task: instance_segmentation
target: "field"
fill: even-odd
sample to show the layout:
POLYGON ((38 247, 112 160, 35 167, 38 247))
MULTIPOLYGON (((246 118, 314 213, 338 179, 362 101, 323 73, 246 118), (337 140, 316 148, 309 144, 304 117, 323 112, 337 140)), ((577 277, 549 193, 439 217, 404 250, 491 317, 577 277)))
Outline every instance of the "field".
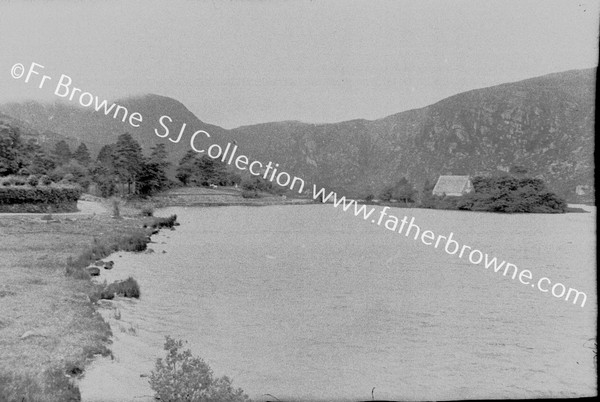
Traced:
POLYGON ((0 214, 0 347, 0 400, 36 401, 79 400, 79 391, 73 382, 83 371, 87 360, 97 354, 110 355, 109 345, 110 329, 97 312, 88 295, 92 292, 92 284, 89 280, 72 278, 65 275, 67 257, 74 257, 81 253, 96 240, 105 240, 116 234, 122 235, 139 231, 144 221, 134 216, 137 212, 133 210, 120 210, 125 219, 113 219, 110 212, 111 208, 102 207, 98 202, 82 202, 84 212, 79 214, 33 215, 0 214))
POLYGON ((158 206, 216 206, 237 205, 258 206, 288 204, 298 204, 311 203, 313 199, 303 198, 295 198, 289 197, 285 198, 276 195, 260 192, 258 198, 243 198, 241 189, 230 187, 219 187, 214 189, 202 187, 186 187, 170 190, 153 197, 158 206))

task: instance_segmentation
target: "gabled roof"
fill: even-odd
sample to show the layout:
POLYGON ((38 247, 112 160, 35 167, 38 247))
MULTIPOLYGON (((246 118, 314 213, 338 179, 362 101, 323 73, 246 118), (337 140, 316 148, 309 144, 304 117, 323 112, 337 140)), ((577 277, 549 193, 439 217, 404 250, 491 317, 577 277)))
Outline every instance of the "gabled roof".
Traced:
POLYGON ((442 194, 463 193, 469 187, 470 181, 470 176, 440 176, 433 190, 433 193, 442 194))

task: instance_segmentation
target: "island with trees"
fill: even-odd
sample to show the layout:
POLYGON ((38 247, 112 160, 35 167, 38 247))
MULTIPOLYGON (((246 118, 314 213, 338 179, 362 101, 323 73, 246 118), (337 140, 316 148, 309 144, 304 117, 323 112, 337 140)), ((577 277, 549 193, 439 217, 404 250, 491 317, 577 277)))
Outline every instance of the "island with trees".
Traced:
POLYGON ((365 202, 391 206, 436 209, 508 213, 553 213, 576 212, 568 207, 565 200, 547 188, 546 184, 541 178, 528 176, 526 169, 520 166, 512 167, 509 172, 496 172, 469 178, 472 185, 470 191, 460 195, 434 194, 434 186, 430 181, 426 181, 421 192, 416 191, 413 185, 404 176, 393 185, 384 188, 377 199, 371 193, 365 198, 365 202))

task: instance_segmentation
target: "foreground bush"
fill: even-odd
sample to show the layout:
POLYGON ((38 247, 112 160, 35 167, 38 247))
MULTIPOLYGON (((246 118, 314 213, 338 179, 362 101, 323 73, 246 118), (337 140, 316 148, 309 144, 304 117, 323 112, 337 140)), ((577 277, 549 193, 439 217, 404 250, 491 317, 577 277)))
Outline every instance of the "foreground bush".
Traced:
POLYGON ((181 401, 192 402, 215 402, 219 401, 238 402, 251 401, 241 388, 234 389, 231 380, 227 377, 214 378, 212 370, 201 358, 193 357, 190 350, 181 351, 183 340, 176 341, 167 335, 164 348, 167 352, 166 359, 158 358, 155 367, 150 376, 150 386, 156 392, 156 397, 165 402, 177 402, 181 401))
POLYGON ((139 285, 135 279, 130 276, 128 279, 114 282, 108 285, 97 285, 96 291, 90 295, 90 300, 94 303, 101 299, 112 300, 116 296, 120 296, 130 298, 140 298, 141 293, 139 285))

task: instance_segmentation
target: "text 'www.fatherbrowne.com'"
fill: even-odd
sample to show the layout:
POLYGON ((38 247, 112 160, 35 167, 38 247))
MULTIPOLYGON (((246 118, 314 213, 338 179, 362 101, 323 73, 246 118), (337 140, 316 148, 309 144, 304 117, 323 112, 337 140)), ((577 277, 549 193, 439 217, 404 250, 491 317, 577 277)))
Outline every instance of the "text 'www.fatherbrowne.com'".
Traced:
POLYGON ((570 301, 574 304, 581 302, 581 308, 586 304, 587 294, 571 287, 567 287, 561 283, 553 283, 548 277, 542 277, 538 281, 533 280, 533 273, 526 269, 520 270, 516 265, 503 260, 501 262, 495 257, 491 258, 488 254, 467 245, 462 245, 454 239, 453 231, 448 236, 436 235, 430 230, 422 230, 415 222, 415 218, 405 216, 401 219, 388 213, 390 207, 385 207, 376 214, 376 208, 361 204, 352 199, 348 199, 344 196, 340 197, 334 192, 328 192, 323 188, 319 189, 313 184, 313 199, 332 204, 334 208, 340 207, 345 212, 351 212, 356 216, 379 226, 383 225, 387 230, 413 238, 428 246, 432 246, 436 249, 443 248, 446 253, 467 259, 472 265, 480 265, 497 273, 502 272, 503 276, 510 276, 512 280, 518 279, 521 284, 530 286, 544 293, 549 293, 554 297, 570 301))
MULTIPOLYGON (((444 249, 449 254, 467 258, 470 263, 476 265, 482 264, 487 269, 493 268, 496 273, 502 271, 504 276, 509 275, 514 280, 518 277, 519 283, 536 288, 540 291, 576 304, 581 300, 581 308, 585 305, 587 298, 585 293, 558 283, 551 286, 552 281, 545 276, 534 282, 532 272, 526 269, 520 271, 516 265, 505 261, 498 263, 497 257, 491 258, 479 250, 466 245, 460 245, 453 237, 453 232, 448 236, 436 235, 430 230, 421 231, 413 216, 409 221, 406 215, 401 220, 387 212, 391 207, 385 207, 371 218, 376 208, 360 205, 354 200, 339 196, 334 192, 327 193, 324 188, 319 189, 313 184, 312 198, 327 203, 331 202, 335 208, 341 207, 344 212, 353 211, 354 215, 379 226, 383 223, 386 229, 406 236, 413 235, 415 240, 420 239, 426 245, 444 249)), ((54 95, 87 108, 92 108, 98 112, 128 124, 135 128, 139 128, 143 121, 142 113, 129 111, 125 106, 103 100, 75 86, 71 78, 63 73, 58 80, 45 73, 45 66, 33 62, 27 67, 19 62, 12 66, 10 73, 12 77, 18 80, 24 77, 24 82, 37 85, 38 89, 52 88, 54 95)), ((264 164, 238 152, 238 144, 227 143, 224 149, 221 145, 214 143, 204 149, 201 144, 210 139, 211 134, 203 130, 197 130, 190 134, 190 148, 198 154, 206 154, 213 159, 219 159, 228 165, 233 165, 241 171, 247 170, 252 176, 260 176, 264 179, 302 194, 305 187, 305 180, 278 169, 280 164, 271 162, 264 164)), ((162 127, 154 129, 154 133, 161 138, 178 144, 183 138, 188 124, 179 122, 180 128, 172 138, 171 133, 172 124, 178 125, 169 115, 162 115, 157 123, 162 127)))

